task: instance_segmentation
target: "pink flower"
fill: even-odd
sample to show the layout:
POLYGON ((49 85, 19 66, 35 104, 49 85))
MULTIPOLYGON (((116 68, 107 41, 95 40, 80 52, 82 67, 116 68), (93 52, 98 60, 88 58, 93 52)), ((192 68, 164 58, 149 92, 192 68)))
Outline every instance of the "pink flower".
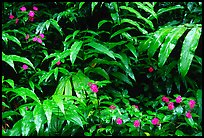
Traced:
POLYGON ((26 110, 28 110, 28 107, 26 107, 26 110))
POLYGON ((136 105, 131 105, 133 106, 139 110, 139 107, 136 105))
POLYGON ((44 38, 44 34, 42 34, 38 35, 42 38, 44 38))
POLYGON ((190 108, 194 108, 196 102, 194 100, 190 100, 189 103, 190 108))
POLYGON ((163 101, 167 103, 169 102, 169 98, 168 98, 164 96, 162 97, 162 101, 163 101))
POLYGON ((42 40, 39 38, 37 38, 37 42, 41 44, 42 44, 42 40))
POLYGON ((192 116, 190 112, 187 112, 186 115, 187 118, 192 118, 192 116))
POLYGON ((25 64, 21 67, 25 70, 29 69, 27 68, 29 67, 25 64))
POLYGON ((154 70, 151 66, 148 70, 149 72, 153 72, 154 70))
POLYGON ((10 19, 13 19, 14 17, 11 13, 9 16, 10 19))
POLYGON ((38 11, 38 7, 34 6, 33 5, 33 10, 38 11))
POLYGON ((28 40, 30 36, 28 35, 30 34, 26 34, 26 35, 25 39, 28 40))
POLYGON ((60 61, 59 61, 55 64, 59 66, 61 63, 60 61))
POLYGON ((33 22, 34 21, 34 17, 29 16, 29 21, 33 22))
POLYGON ((179 96, 176 98, 176 103, 181 103, 182 102, 182 98, 183 97, 179 96))
POLYGON ((17 24, 19 20, 17 17, 15 23, 17 24))
POLYGON ((111 105, 109 108, 112 110, 114 110, 116 107, 117 106, 111 105))
POLYGON ((171 101, 168 105, 168 109, 171 110, 175 109, 174 108, 174 103, 172 102, 171 101))
POLYGON ((117 124, 120 125, 121 125, 123 121, 122 120, 121 118, 117 118, 116 121, 117 124))
POLYGON ((22 6, 24 7, 22 7, 19 9, 23 12, 26 11, 26 7, 22 6))
POLYGON ((155 119, 151 119, 153 120, 151 121, 153 125, 158 125, 159 123, 159 119, 157 118, 153 118, 155 119))
POLYGON ((135 127, 139 127, 140 125, 140 124, 139 120, 135 120, 134 123, 134 124, 135 127))
POLYGON ((90 87, 93 92, 96 93, 98 92, 98 88, 96 84, 91 84, 91 86, 90 87))
POLYGON ((28 15, 31 17, 34 17, 35 13, 32 11, 30 11, 28 15))
POLYGON ((34 42, 38 40, 37 36, 36 38, 35 36, 33 39, 34 42))

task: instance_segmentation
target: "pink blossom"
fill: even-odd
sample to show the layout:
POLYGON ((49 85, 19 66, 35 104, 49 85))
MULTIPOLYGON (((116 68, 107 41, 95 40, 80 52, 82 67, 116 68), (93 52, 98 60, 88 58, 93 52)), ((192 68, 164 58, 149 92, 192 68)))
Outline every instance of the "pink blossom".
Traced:
POLYGON ((153 72, 154 70, 151 66, 148 70, 149 72, 153 72))
POLYGON ((25 64, 23 64, 22 68, 25 70, 29 69, 27 68, 29 67, 25 64))
POLYGON ((36 38, 35 36, 33 39, 34 42, 38 40, 37 36, 36 38))
POLYGON ((26 34, 26 35, 25 39, 28 40, 30 36, 28 35, 30 34, 26 34))
POLYGON ((151 119, 153 120, 151 121, 153 125, 158 125, 159 121, 159 119, 157 118, 153 118, 155 119, 151 119))
POLYGON ((169 98, 168 98, 164 96, 162 97, 162 101, 163 101, 167 103, 169 102, 169 98))
POLYGON ((136 105, 131 105, 133 106, 138 109, 140 108, 136 105))
POLYGON ((28 15, 31 17, 34 17, 35 13, 32 11, 30 11, 28 15))
POLYGON ((17 24, 19 20, 17 17, 15 23, 17 24))
POLYGON ((116 107, 117 106, 111 105, 109 108, 112 110, 114 110, 116 107))
POLYGON ((194 108, 194 107, 196 103, 194 100, 190 100, 189 103, 190 108, 194 108))
POLYGON ((34 17, 29 16, 29 21, 33 22, 34 21, 34 17))
POLYGON ((192 118, 192 116, 190 112, 187 112, 186 115, 187 118, 192 118))
POLYGON ((59 61, 55 64, 59 66, 61 63, 60 61, 59 61))
POLYGON ((9 16, 10 19, 13 19, 14 17, 11 13, 9 16))
POLYGON ((174 103, 172 102, 171 101, 168 105, 168 109, 171 110, 175 109, 174 108, 174 103))
POLYGON ((176 103, 181 103, 182 102, 182 98, 183 97, 179 96, 176 98, 176 103))
POLYGON ((140 124, 139 120, 135 120, 134 123, 134 124, 135 127, 139 127, 140 125, 140 124))
POLYGON ((42 44, 42 40, 39 38, 37 38, 37 42, 41 44, 42 44))
POLYGON ((26 107, 26 110, 28 110, 28 107, 26 107))
POLYGON ((117 118, 116 121, 117 124, 120 125, 121 125, 123 121, 122 120, 121 118, 117 118))
POLYGON ((90 87, 93 92, 96 93, 98 92, 98 88, 96 84, 91 84, 91 86, 90 87))
POLYGON ((34 6, 33 5, 33 10, 38 11, 38 7, 34 6))
POLYGON ((38 35, 42 38, 44 38, 44 34, 42 34, 38 35))
POLYGON ((26 7, 22 6, 24 7, 22 7, 19 9, 23 12, 26 11, 26 7))

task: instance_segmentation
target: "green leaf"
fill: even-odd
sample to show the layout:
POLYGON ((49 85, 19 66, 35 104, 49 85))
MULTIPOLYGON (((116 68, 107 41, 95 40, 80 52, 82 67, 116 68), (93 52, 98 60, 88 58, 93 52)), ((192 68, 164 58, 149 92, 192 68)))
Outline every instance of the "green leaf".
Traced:
POLYGON ((51 120, 52 114, 52 109, 53 109, 52 105, 52 101, 47 99, 48 100, 44 100, 43 104, 43 108, 45 112, 45 114, 47 118, 48 122, 47 121, 48 125, 48 129, 49 128, 51 120))
POLYGON ((164 43, 162 45, 160 49, 160 51, 158 57, 158 66, 160 67, 164 65, 167 59, 174 48, 175 47, 178 40, 183 34, 186 30, 187 28, 182 25, 181 26, 177 26, 179 27, 173 29, 167 36, 164 43))
POLYGON ((16 72, 13 61, 9 55, 5 55, 2 51, 2 61, 3 61, 10 65, 14 70, 16 72))
POLYGON ((199 107, 198 110, 198 114, 199 116, 198 121, 199 125, 202 121, 202 90, 200 89, 198 89, 196 93, 196 97, 198 102, 197 102, 199 107))
POLYGON ((178 136, 184 136, 184 133, 180 130, 176 130, 175 135, 178 136))
POLYGON ((110 20, 101 20, 98 24, 98 29, 105 23, 109 22, 112 23, 112 21, 110 20))
POLYGON ((125 18, 121 20, 121 23, 128 23, 132 25, 137 27, 139 31, 143 34, 147 34, 148 32, 137 23, 137 22, 130 19, 125 18))
POLYGON ((171 120, 172 116, 173 115, 168 115, 164 116, 164 117, 162 121, 163 122, 169 122, 171 120))
POLYGON ((80 2, 79 5, 79 9, 81 9, 81 7, 86 3, 84 2, 80 2))
POLYGON ((2 119, 6 118, 10 116, 17 115, 19 115, 19 113, 14 111, 4 111, 6 112, 2 112, 2 119))
POLYGON ((53 97, 52 95, 53 99, 55 102, 59 107, 63 114, 65 114, 63 101, 61 95, 53 95, 53 97))
POLYGON ((143 52, 147 50, 149 47, 151 43, 152 39, 151 37, 146 40, 144 40, 139 43, 138 50, 139 52, 143 52))
POLYGON ((35 86, 33 82, 34 81, 29 80, 29 84, 32 90, 33 92, 34 90, 34 86, 35 86))
POLYGON ((53 19, 50 19, 50 23, 59 31, 62 36, 63 36, 62 28, 59 26, 57 21, 53 19))
POLYGON ((9 35, 8 33, 2 32, 2 38, 4 41, 8 41, 6 40, 8 39, 14 42, 20 46, 21 48, 21 44, 19 40, 14 36, 9 35), (6 37, 6 38, 5 39, 5 37, 6 37))
POLYGON ((183 9, 184 9, 184 7, 180 5, 177 5, 169 7, 165 8, 162 8, 158 10, 157 15, 159 16, 165 12, 168 12, 172 10, 183 9))
POLYGON ((12 129, 8 130, 9 136, 21 136, 22 131, 21 130, 22 125, 21 127, 22 123, 22 119, 21 119, 17 121, 14 125, 12 129))
POLYGON ((38 104, 37 104, 34 109, 33 112, 34 121, 36 128, 37 133, 39 133, 40 128, 43 124, 44 122, 45 124, 45 114, 42 106, 38 104))
POLYGON ((135 28, 127 27, 127 28, 121 29, 117 31, 110 36, 110 39, 120 34, 129 30, 131 30, 135 28))
POLYGON ((99 2, 91 2, 91 5, 92 15, 95 7, 98 3, 99 2))
POLYGON ((92 72, 98 74, 102 76, 108 80, 110 79, 108 74, 105 70, 100 67, 93 68, 89 67, 88 67, 84 69, 84 73, 88 73, 92 72))
POLYGON ((93 42, 91 42, 86 45, 88 45, 103 53, 107 55, 115 60, 115 58, 113 54, 113 51, 110 50, 106 47, 99 43, 93 42))
POLYGON ((54 74, 55 80, 57 80, 58 72, 59 68, 57 66, 54 70, 54 74))
POLYGON ((120 80, 127 83, 128 84, 132 86, 132 83, 127 76, 119 72, 114 72, 111 74, 120 80))
MULTIPOLYGON (((81 30, 78 30, 74 31, 74 32, 72 36, 73 36, 73 39, 75 39, 75 37, 80 31, 81 30)), ((66 36, 66 38, 67 38, 67 37, 66 36)), ((66 39, 65 40, 66 42, 66 39)))
POLYGON ((30 120, 33 120, 33 113, 31 111, 27 111, 25 115, 22 120, 21 130, 22 132, 22 136, 29 136, 33 131, 34 133, 35 128, 35 124, 30 120))
POLYGON ((187 74, 193 59, 195 51, 198 45, 199 40, 201 33, 201 28, 197 27, 195 27, 190 30, 186 36, 184 41, 183 42, 180 56, 179 71, 180 71, 182 76, 184 77, 187 74))
POLYGON ((32 63, 31 62, 31 61, 24 57, 22 57, 15 55, 9 55, 11 60, 24 63, 28 65, 34 69, 35 71, 35 69, 32 63))
POLYGON ((176 114, 177 112, 178 117, 182 115, 183 111, 183 110, 182 106, 179 106, 175 108, 176 114))
POLYGON ((166 36, 172 29, 172 27, 165 27, 167 28, 163 28, 159 30, 156 32, 155 33, 153 37, 152 43, 151 41, 149 48, 148 49, 148 55, 150 58, 153 57, 153 56, 159 47, 162 43, 166 36))
POLYGON ((47 31, 48 31, 50 24, 50 20, 47 20, 45 23, 45 24, 47 31))
POLYGON ((194 120, 191 118, 189 118, 185 117, 186 122, 193 128, 196 128, 194 120))
MULTIPOLYGON (((70 79, 68 76, 66 79, 65 85, 65 89, 64 87, 65 92, 64 95, 72 96, 72 88, 71 84, 70 79)), ((66 101, 66 98, 65 99, 66 101)))
POLYGON ((78 41, 74 42, 74 43, 71 47, 70 51, 71 51, 70 55, 70 59, 72 64, 73 65, 76 59, 78 53, 81 48, 81 47, 83 43, 83 41, 78 41))
POLYGON ((50 70, 49 72, 44 72, 43 75, 40 76, 40 81, 39 79, 38 85, 39 85, 45 80, 46 83, 47 81, 52 74, 53 74, 54 70, 50 70))
POLYGON ((65 120, 66 119, 76 124, 77 125, 81 126, 83 129, 83 124, 81 119, 79 115, 76 111, 68 111, 65 116, 65 120))
POLYGON ((8 79, 3 82, 7 82, 13 89, 14 87, 14 81, 12 79, 8 79))
POLYGON ((137 52, 135 46, 134 47, 133 43, 129 42, 131 43, 129 43, 125 45, 132 53, 135 57, 136 62, 138 60, 137 56, 137 52))

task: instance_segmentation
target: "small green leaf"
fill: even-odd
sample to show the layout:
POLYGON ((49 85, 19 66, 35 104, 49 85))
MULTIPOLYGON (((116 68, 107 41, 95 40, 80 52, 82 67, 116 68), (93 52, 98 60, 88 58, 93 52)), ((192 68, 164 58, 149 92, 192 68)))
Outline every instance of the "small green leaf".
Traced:
POLYGON ((98 3, 99 2, 91 2, 91 5, 92 15, 95 7, 98 3))
POLYGON ((110 20, 101 20, 98 24, 98 29, 105 23, 109 22, 112 23, 112 21, 110 20))
POLYGON ((43 108, 45 112, 45 114, 47 118, 48 122, 47 121, 48 125, 48 129, 49 128, 51 120, 52 114, 52 101, 47 99, 48 100, 44 100, 43 104, 43 108))
POLYGON ((74 42, 74 43, 71 47, 70 51, 71 51, 70 55, 70 59, 72 64, 73 65, 76 59, 77 55, 80 50, 83 43, 83 41, 78 41, 74 42))
MULTIPOLYGON (((120 34, 129 30, 131 30, 135 28, 127 27, 127 28, 121 29, 115 32, 111 35, 110 39, 120 34)), ((122 22, 121 21, 121 23, 122 23, 122 22)))
POLYGON ((54 74, 55 80, 57 80, 58 72, 59 68, 57 66, 54 70, 54 74))
POLYGON ((17 115, 19 115, 19 113, 14 111, 4 111, 6 112, 2 112, 2 119, 6 118, 10 116, 17 115))
POLYGON ((59 95, 53 95, 53 97, 52 95, 53 99, 55 102, 59 107, 63 114, 65 114, 63 101, 61 96, 59 95))
POLYGON ((86 3, 84 2, 80 2, 79 5, 79 9, 81 9, 81 7, 86 3))
POLYGON ((175 135, 178 136, 184 136, 184 133, 180 130, 176 130, 175 135))

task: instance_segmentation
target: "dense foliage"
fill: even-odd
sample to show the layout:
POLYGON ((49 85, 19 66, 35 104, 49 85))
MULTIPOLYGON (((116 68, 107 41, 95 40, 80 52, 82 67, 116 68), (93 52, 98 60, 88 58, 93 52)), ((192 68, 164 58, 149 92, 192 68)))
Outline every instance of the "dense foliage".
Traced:
POLYGON ((45 3, 31 2, 3 2, 2 7, 2 104, 2 135, 7 136, 123 136, 202 136, 202 60, 201 56, 202 46, 201 38, 202 26, 202 2, 196 2, 49 2, 45 3))

